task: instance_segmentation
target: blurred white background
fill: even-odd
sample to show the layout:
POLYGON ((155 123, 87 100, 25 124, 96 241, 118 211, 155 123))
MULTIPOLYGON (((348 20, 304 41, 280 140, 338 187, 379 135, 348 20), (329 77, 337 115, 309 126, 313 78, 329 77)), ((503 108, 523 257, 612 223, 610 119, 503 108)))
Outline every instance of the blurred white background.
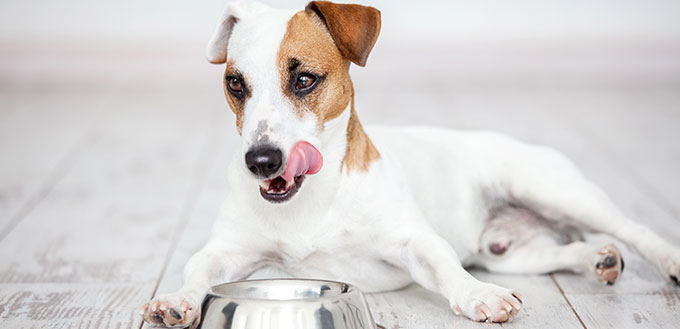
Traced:
MULTIPOLYGON (((444 1, 382 1, 364 1, 382 10, 383 26, 379 41, 369 62, 370 74, 384 88, 400 88, 392 74, 399 73, 421 83, 436 81, 438 87, 538 86, 596 84, 638 85, 642 83, 678 83, 680 70, 680 2, 673 0, 588 0, 444 1)), ((60 77, 69 75, 69 86, 87 88, 112 82, 137 85, 149 89, 149 80, 166 86, 189 80, 188 85, 201 85, 210 69, 202 60, 203 50, 224 3, 218 0, 192 1, 129 0, 105 1, 66 0, 62 1, 6 0, 0 3, 0 85, 17 87, 65 87, 60 77)), ((266 1, 276 7, 303 8, 307 1, 266 1)))
MULTIPOLYGON (((672 0, 606 0, 594 1, 582 0, 444 1, 369 0, 361 3, 379 8, 383 13, 383 40, 393 42, 492 41, 514 41, 538 39, 556 39, 567 40, 581 38, 615 40, 664 39, 677 40, 680 36, 680 2, 672 0)), ((62 38, 86 39, 91 43, 93 38, 135 40, 160 39, 176 41, 201 40, 211 31, 216 15, 226 1, 216 0, 191 1, 131 0, 107 1, 65 0, 60 1, 30 0, 5 0, 0 5, 1 18, 0 29, 3 39, 17 39, 52 40, 62 38)), ((303 8, 307 0, 272 0, 265 2, 273 6, 292 9, 303 8)))

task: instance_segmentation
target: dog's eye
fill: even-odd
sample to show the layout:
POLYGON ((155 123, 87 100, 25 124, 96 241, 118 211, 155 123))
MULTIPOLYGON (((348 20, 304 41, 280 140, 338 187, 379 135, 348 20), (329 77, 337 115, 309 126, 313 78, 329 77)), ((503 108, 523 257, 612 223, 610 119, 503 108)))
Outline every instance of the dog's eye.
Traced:
POLYGON ((228 78, 228 86, 231 91, 236 92, 241 92, 242 90, 242 85, 241 81, 238 78, 234 77, 230 77, 232 78, 228 78))
POLYGON ((230 92, 237 94, 241 94, 243 91, 243 85, 241 81, 238 77, 227 77, 227 85, 230 92))
POLYGON ((317 79, 316 77, 310 74, 306 73, 303 73, 298 76, 296 81, 295 88, 298 91, 304 90, 309 88, 313 86, 317 79))

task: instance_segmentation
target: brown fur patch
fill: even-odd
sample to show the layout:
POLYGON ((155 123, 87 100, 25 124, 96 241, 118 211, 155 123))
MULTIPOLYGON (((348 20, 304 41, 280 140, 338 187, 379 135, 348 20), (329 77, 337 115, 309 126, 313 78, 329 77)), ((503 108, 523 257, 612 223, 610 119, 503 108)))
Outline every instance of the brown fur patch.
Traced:
POLYGON ((370 139, 366 134, 359 120, 354 107, 354 102, 352 99, 351 115, 349 121, 347 133, 347 147, 345 156, 343 160, 343 168, 346 172, 350 172, 354 170, 361 171, 367 171, 371 162, 380 158, 380 154, 370 139))
POLYGON ((235 113, 236 117, 236 126, 240 135, 242 132, 244 109, 245 105, 251 94, 249 85, 245 79, 243 81, 244 86, 248 91, 243 99, 239 99, 239 98, 231 94, 228 90, 227 83, 228 85, 227 78, 229 76, 242 76, 241 74, 235 66, 233 61, 228 61, 223 78, 223 90, 230 108, 235 113))
POLYGON ((300 116, 310 112, 318 117, 319 129, 323 129, 323 123, 336 118, 351 104, 351 114, 347 131, 347 147, 342 168, 348 172, 355 170, 364 171, 368 169, 370 162, 379 158, 379 153, 364 131, 355 112, 353 99, 354 93, 349 71, 350 61, 341 54, 323 21, 316 15, 307 11, 300 11, 293 16, 289 22, 278 55, 278 65, 281 87, 286 97, 290 100, 300 116), (311 73, 321 79, 315 89, 305 96, 299 97, 293 91, 294 80, 299 72, 311 73))
POLYGON ((342 56, 330 36, 325 30, 323 23, 318 17, 309 15, 305 10, 295 14, 288 23, 287 31, 282 41, 278 56, 278 65, 280 76, 281 88, 297 110, 300 117, 307 111, 314 113, 319 119, 320 125, 339 116, 347 106, 351 98, 351 80, 349 76, 349 61, 342 56), (294 94, 292 89, 295 75, 301 72, 311 73, 321 79, 314 90, 303 97, 299 97, 294 94))

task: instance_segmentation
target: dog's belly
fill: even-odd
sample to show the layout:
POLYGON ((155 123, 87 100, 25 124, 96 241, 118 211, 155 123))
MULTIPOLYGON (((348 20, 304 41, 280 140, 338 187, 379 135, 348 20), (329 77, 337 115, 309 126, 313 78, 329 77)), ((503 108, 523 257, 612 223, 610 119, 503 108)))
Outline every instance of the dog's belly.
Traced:
POLYGON ((296 277, 302 278, 323 279, 346 282, 355 285, 365 292, 376 292, 393 290, 401 288, 411 283, 412 279, 408 272, 403 268, 388 262, 378 257, 368 256, 369 251, 362 254, 348 253, 344 250, 342 255, 319 251, 315 251, 300 261, 284 260, 282 264, 287 272, 296 277))
MULTIPOLYGON (((451 244, 463 261, 468 257, 477 253, 479 249, 479 238, 487 220, 489 208, 496 202, 504 197, 494 181, 499 167, 502 163, 501 151, 509 152, 508 139, 495 133, 457 131, 427 127, 368 127, 367 132, 381 152, 385 172, 389 172, 390 177, 385 177, 383 181, 395 181, 395 174, 403 177, 400 182, 409 187, 406 189, 430 227, 451 244)), ((373 175, 382 175, 382 172, 374 172, 373 175)))

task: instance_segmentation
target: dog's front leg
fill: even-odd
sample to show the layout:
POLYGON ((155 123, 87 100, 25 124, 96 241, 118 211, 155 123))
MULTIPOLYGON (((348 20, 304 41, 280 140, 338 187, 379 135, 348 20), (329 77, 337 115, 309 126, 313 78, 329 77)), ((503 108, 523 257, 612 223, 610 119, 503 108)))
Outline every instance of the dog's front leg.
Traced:
POLYGON ((255 269, 258 259, 253 255, 235 253, 234 250, 223 245, 210 243, 201 250, 192 256, 185 267, 184 276, 184 285, 180 290, 174 293, 160 295, 143 305, 141 311, 143 320, 151 324, 175 328, 195 328, 198 324, 200 317, 200 308, 203 297, 211 285, 217 280, 225 282, 234 281, 246 277, 255 269))
POLYGON ((464 269, 455 251, 447 241, 433 233, 425 233, 412 236, 402 251, 402 256, 414 280, 426 288, 440 293, 449 300, 452 308, 457 315, 461 313, 469 318, 478 321, 504 322, 509 321, 512 316, 520 310, 522 302, 517 293, 504 288, 477 280, 464 269))

